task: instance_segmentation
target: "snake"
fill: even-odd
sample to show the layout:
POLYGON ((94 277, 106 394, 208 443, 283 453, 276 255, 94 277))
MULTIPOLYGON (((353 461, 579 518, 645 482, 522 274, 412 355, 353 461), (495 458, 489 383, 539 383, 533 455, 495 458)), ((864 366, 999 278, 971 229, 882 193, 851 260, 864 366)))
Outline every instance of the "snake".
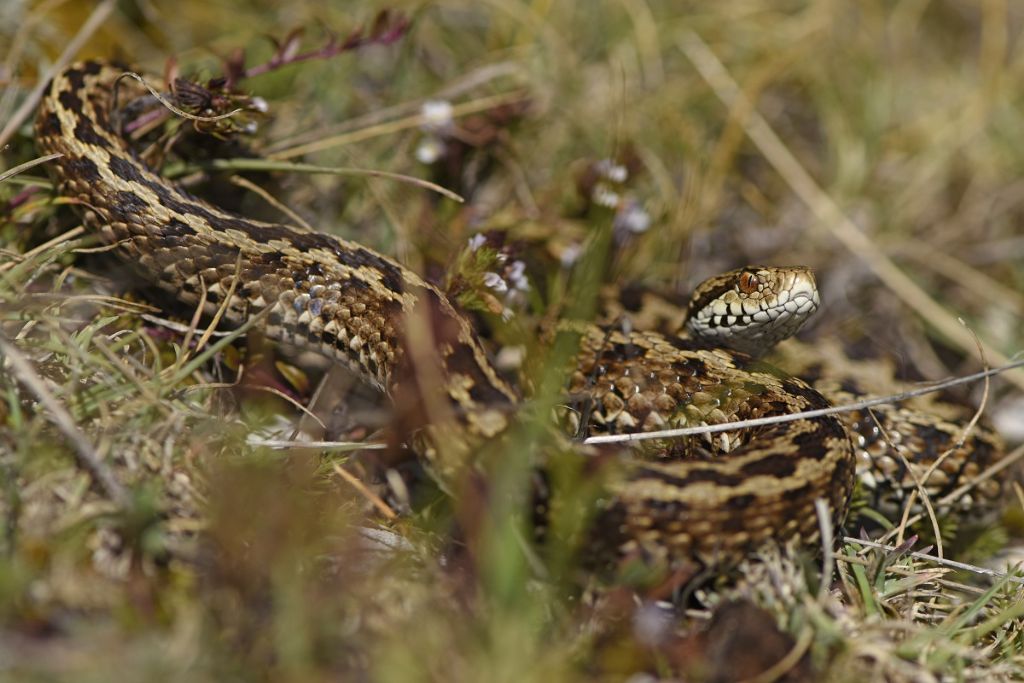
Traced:
MULTIPOLYGON (((57 191, 78 213, 84 225, 109 244, 146 279, 184 305, 199 307, 227 326, 257 325, 268 339, 319 354, 345 366, 390 397, 402 432, 437 480, 452 484, 479 465, 480 455, 511 431, 524 400, 496 368, 472 321, 439 288, 400 263, 361 244, 307 228, 246 218, 197 198, 144 163, 122 133, 116 95, 126 68, 95 59, 64 67, 45 89, 35 123, 35 139, 41 153, 58 155, 49 166, 57 191)), ((856 455, 846 423, 834 415, 821 415, 698 439, 663 442, 645 448, 619 447, 611 452, 587 543, 609 557, 669 563, 695 561, 711 567, 734 562, 767 543, 793 540, 809 547, 820 541, 822 507, 835 525, 844 520, 855 481, 856 455)), ((830 406, 828 399, 807 383, 759 360, 763 350, 794 331, 819 302, 810 269, 749 267, 715 277, 697 288, 688 308, 686 327, 669 334, 586 324, 573 328, 578 348, 567 371, 568 396, 585 396, 586 409, 571 409, 577 430, 620 433, 798 413, 830 406)), ((543 466, 542 445, 530 457, 543 466)), ((596 453, 572 443, 583 458, 596 453)))

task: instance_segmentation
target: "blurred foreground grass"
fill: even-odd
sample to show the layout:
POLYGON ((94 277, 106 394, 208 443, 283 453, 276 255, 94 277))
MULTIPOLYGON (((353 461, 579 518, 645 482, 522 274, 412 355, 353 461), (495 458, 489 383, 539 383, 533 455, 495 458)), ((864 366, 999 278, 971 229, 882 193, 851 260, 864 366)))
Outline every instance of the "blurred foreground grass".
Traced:
MULTIPOLYGON (((446 282, 479 308, 532 316, 576 296, 570 270, 609 221, 619 229, 613 254, 587 277, 683 292, 708 275, 747 263, 803 263, 817 268, 827 306, 816 331, 861 339, 929 378, 978 369, 977 352, 958 317, 984 342, 990 364, 1019 351, 1024 313, 1024 145, 1022 7, 1009 2, 594 2, 274 3, 186 2, 7 2, 0 9, 0 131, 90 14, 105 13, 77 56, 118 56, 155 75, 173 58, 186 74, 215 75, 222 58, 243 47, 253 65, 273 54, 265 37, 305 28, 304 47, 316 49, 328 29, 343 36, 387 6, 411 18, 409 34, 394 44, 283 68, 243 84, 271 106, 250 146, 273 159, 379 170, 433 180, 467 199, 459 205, 413 185, 375 177, 287 174, 251 176, 304 221, 389 253, 440 282, 477 231, 504 231, 532 257, 529 283, 518 300, 474 297, 473 282, 446 282), (613 212, 589 204, 602 163, 624 169, 613 212), (455 119, 434 129, 425 115, 451 105, 455 119), (747 98, 727 107, 733 80, 747 98), (759 116, 782 144, 773 147, 759 116)), ((239 356, 232 346, 192 364, 181 337, 141 322, 148 305, 118 297, 131 288, 128 270, 74 231, 70 211, 54 211, 38 167, 0 184, 0 329, 6 342, 0 385, 0 677, 21 680, 531 680, 652 679, 863 680, 1009 679, 1023 677, 1020 584, 951 574, 924 560, 878 553, 840 561, 832 592, 821 592, 816 569, 773 558, 759 568, 724 610, 683 609, 727 600, 588 586, 572 552, 537 558, 512 513, 526 473, 512 463, 497 481, 508 496, 451 502, 422 481, 408 502, 392 491, 390 507, 412 506, 417 513, 390 519, 359 484, 376 463, 372 455, 251 446, 250 435, 287 438, 298 425, 307 434, 362 440, 374 423, 333 409, 339 402, 374 416, 379 405, 331 373, 314 405, 323 429, 281 395, 310 401, 307 373, 289 364, 245 360, 250 383, 233 388, 239 356), (76 449, 103 460, 125 490, 121 504, 76 463, 76 449), (26 375, 67 414, 63 433, 26 375), (451 520, 464 528, 466 549, 452 550, 451 520)), ((986 413, 1008 432, 1024 421, 1019 376, 994 383, 986 413)), ((205 191, 248 214, 278 216, 262 199, 220 180, 205 191)), ((4 170, 34 158, 28 118, 0 146, 4 170)), ((514 322, 494 333, 506 344, 525 340, 514 322)))

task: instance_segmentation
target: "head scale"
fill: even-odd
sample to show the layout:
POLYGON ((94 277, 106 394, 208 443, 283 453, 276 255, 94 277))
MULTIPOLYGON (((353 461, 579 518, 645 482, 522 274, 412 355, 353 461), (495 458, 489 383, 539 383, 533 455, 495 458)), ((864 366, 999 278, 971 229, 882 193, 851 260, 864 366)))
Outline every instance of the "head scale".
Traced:
POLYGON ((758 357, 770 350, 776 343, 795 334, 806 321, 818 308, 820 301, 813 273, 810 269, 802 266, 788 267, 749 266, 708 279, 696 288, 689 304, 686 328, 691 336, 712 346, 727 347, 758 357))

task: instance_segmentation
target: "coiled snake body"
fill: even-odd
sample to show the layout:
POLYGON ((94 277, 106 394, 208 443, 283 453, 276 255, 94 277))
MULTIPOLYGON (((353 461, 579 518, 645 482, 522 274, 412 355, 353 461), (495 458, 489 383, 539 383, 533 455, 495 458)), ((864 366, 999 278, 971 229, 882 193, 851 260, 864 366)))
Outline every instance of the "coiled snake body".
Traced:
MULTIPOLYGON (((51 166, 61 195, 73 200, 85 223, 118 249, 145 276, 188 305, 202 304, 208 314, 223 306, 225 322, 238 326, 258 315, 267 337, 322 353, 345 364, 401 404, 437 406, 428 420, 407 409, 409 426, 421 433, 421 451, 439 477, 450 479, 468 467, 479 444, 506 431, 520 398, 495 370, 470 323, 438 289, 398 263, 358 244, 291 226, 253 221, 217 208, 186 193, 141 163, 118 132, 112 92, 122 70, 99 61, 71 65, 52 80, 36 120, 37 142, 42 152, 62 154, 51 166)), ((819 535, 815 501, 824 501, 835 522, 844 517, 854 480, 854 456, 844 424, 833 416, 798 420, 716 440, 713 448, 686 448, 686 453, 632 459, 607 483, 608 494, 592 533, 597 542, 623 552, 670 559, 694 558, 709 564, 732 560, 769 539, 815 542, 819 535)), ((602 330, 590 325, 584 329, 569 389, 592 397, 591 422, 599 428, 624 431, 782 414, 828 406, 827 400, 802 381, 782 375, 742 354, 715 348, 691 334, 675 336, 602 330)), ((763 322, 762 304, 775 297, 768 286, 777 278, 807 282, 805 270, 760 271, 747 269, 707 285, 699 294, 713 302, 691 313, 692 326, 713 332, 737 322, 763 322)))

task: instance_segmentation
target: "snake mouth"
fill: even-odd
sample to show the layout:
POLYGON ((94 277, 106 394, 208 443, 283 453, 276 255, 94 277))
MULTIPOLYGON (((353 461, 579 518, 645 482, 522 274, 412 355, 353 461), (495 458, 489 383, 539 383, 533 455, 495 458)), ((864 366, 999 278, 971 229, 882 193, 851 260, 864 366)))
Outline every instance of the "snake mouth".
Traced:
POLYGON ((764 354, 780 341, 794 335, 820 306, 820 298, 812 271, 805 267, 748 267, 714 278, 698 286, 686 325, 688 331, 695 337, 712 345, 725 346, 756 357, 764 354))
POLYGON ((782 303, 779 307, 781 316, 782 314, 799 317, 799 322, 800 326, 817 310, 820 305, 820 297, 817 289, 812 280, 809 286, 789 292, 788 300, 782 303))

